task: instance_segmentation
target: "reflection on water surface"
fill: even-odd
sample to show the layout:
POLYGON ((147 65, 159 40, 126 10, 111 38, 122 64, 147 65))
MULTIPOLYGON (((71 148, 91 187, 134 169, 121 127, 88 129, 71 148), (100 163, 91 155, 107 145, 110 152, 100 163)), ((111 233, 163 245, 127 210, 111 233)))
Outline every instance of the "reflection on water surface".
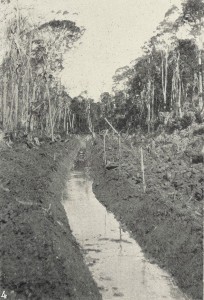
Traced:
POLYGON ((92 191, 92 183, 84 171, 74 171, 71 175, 67 185, 67 199, 63 202, 72 231, 77 240, 85 252, 85 260, 100 290, 104 300, 109 299, 134 300, 163 300, 161 299, 171 300, 175 299, 179 300, 186 299, 173 283, 169 275, 155 264, 151 264, 145 257, 136 241, 130 237, 129 233, 122 230, 120 225, 112 213, 108 212, 104 206, 98 201, 92 191))

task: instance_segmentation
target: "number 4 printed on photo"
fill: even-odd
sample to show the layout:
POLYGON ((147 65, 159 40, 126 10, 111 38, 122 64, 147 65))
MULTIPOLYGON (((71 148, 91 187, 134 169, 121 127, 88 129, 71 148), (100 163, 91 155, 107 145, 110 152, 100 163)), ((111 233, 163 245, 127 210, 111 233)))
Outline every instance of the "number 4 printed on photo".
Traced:
POLYGON ((7 296, 4 290, 1 296, 1 298, 7 299, 7 296))

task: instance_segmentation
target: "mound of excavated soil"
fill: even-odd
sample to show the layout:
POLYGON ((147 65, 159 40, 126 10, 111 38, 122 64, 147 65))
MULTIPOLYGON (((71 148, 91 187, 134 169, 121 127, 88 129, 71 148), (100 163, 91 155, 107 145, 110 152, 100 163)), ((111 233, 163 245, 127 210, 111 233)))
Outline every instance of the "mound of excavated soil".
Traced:
POLYGON ((66 143, 45 144, 31 149, 25 144, 16 144, 11 148, 4 144, 0 144, 0 218, 1 230, 0 253, 1 273, 0 296, 4 290, 9 299, 40 299, 47 300, 68 299, 91 300, 101 299, 97 288, 87 268, 84 264, 82 254, 70 230, 64 209, 60 202, 65 184, 68 171, 72 166, 80 146, 76 140, 72 139, 66 143))
MULTIPOLYGON (((149 139, 139 137, 123 140, 122 147, 121 171, 117 168, 106 170, 103 161, 103 141, 99 137, 95 142, 90 153, 90 157, 94 181, 93 188, 98 199, 110 210, 115 214, 132 234, 147 254, 159 264, 170 272, 181 289, 195 299, 202 299, 203 290, 202 285, 202 240, 203 236, 202 215, 204 176, 202 160, 193 161, 192 157, 196 157, 202 154, 202 149, 204 142, 204 137, 192 130, 188 132, 181 132, 171 136, 165 135, 149 139), (143 146, 146 184, 146 193, 144 193, 142 184, 140 146, 143 146)), ((107 160, 118 165, 118 149, 117 140, 110 136, 107 140, 106 151, 107 160)))

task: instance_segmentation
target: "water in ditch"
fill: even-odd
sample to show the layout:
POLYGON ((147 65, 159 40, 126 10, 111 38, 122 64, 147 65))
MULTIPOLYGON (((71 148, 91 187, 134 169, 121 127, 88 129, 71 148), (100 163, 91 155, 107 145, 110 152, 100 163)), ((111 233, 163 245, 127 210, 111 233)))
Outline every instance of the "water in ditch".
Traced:
POLYGON ((64 207, 66 211, 69 223, 73 233, 85 254, 85 261, 89 268, 100 290, 104 300, 112 299, 133 300, 160 300, 164 299, 169 300, 177 299, 178 300, 187 299, 174 284, 170 276, 156 265, 149 262, 145 257, 140 247, 135 240, 130 237, 129 233, 122 230, 120 224, 115 218, 113 214, 107 211, 105 207, 97 200, 92 190, 92 182, 85 171, 73 171, 67 183, 67 195, 63 202, 64 207))

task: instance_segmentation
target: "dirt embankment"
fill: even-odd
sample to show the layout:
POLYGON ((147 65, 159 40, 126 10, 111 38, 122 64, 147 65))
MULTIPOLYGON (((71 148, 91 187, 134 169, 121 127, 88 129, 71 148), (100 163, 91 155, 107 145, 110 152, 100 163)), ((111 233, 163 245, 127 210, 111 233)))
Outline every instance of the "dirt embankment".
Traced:
MULTIPOLYGON (((196 300, 202 299, 202 237, 203 233, 202 220, 202 211, 204 176, 201 150, 204 143, 204 138, 201 130, 190 129, 170 136, 165 135, 148 139, 144 137, 133 137, 122 141, 121 173, 117 168, 108 170, 104 167, 103 158, 103 139, 99 138, 94 144, 90 153, 90 157, 94 181, 93 188, 97 197, 126 227, 132 234, 153 262, 155 261, 170 272, 181 289, 196 300), (147 188, 144 194, 142 185, 140 146, 142 146, 144 154, 145 174, 147 188)), ((117 140, 109 136, 106 147, 107 151, 106 156, 113 166, 118 165, 118 147, 117 140)))
POLYGON ((64 209, 60 202, 65 184, 68 170, 71 168, 80 146, 78 141, 71 138, 69 142, 63 143, 46 144, 30 149, 24 144, 16 144, 11 148, 2 144, 0 148, 0 222, 1 226, 0 259, 1 266, 0 297, 3 291, 8 295, 7 299, 36 299, 51 300, 66 299, 93 300, 101 299, 97 288, 87 268, 84 264, 82 254, 78 245, 72 235, 70 229, 64 209))

